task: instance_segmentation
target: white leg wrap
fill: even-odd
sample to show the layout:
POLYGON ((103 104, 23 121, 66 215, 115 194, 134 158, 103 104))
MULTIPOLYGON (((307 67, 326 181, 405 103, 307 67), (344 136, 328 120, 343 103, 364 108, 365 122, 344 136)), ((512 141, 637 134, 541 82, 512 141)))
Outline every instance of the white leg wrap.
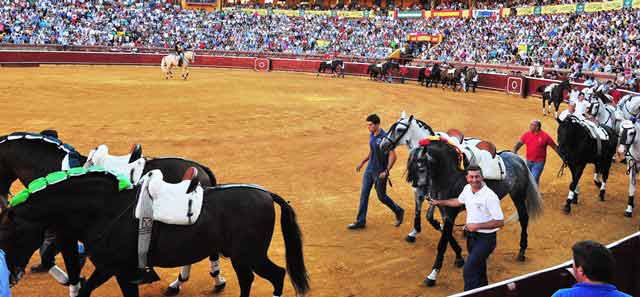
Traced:
POLYGON ((606 183, 604 182, 602 182, 602 184, 600 188, 600 190, 606 190, 606 183))
POLYGON ((431 280, 434 280, 434 282, 437 278, 438 271, 437 269, 433 269, 432 271, 427 278, 431 280))
POLYGON ((182 278, 186 280, 189 279, 190 275, 191 266, 189 265, 185 266, 182 266, 180 274, 182 278))
POLYGON ((226 283, 226 281, 224 277, 223 277, 219 274, 215 279, 215 286, 218 286, 226 283))
POLYGON ((219 260, 215 260, 217 261, 212 261, 210 262, 211 266, 211 272, 215 272, 220 270, 220 267, 219 260))
POLYGON ((81 288, 81 282, 79 282, 75 285, 69 285, 69 296, 72 297, 77 297, 81 288))
POLYGON ((416 236, 418 232, 414 229, 412 229, 412 231, 407 235, 411 237, 416 237, 416 236))
POLYGON ((179 276, 175 281, 170 284, 169 286, 173 288, 180 288, 180 287, 183 282, 180 281, 179 276))
POLYGON ((573 191, 569 191, 567 198, 569 200, 573 200, 575 195, 573 191))
POLYGON ((625 212, 630 213, 634 212, 633 211, 633 207, 630 205, 628 205, 625 211, 625 212))
POLYGON ((576 185, 575 191, 574 189, 575 194, 579 194, 580 191, 579 186, 580 185, 576 185))

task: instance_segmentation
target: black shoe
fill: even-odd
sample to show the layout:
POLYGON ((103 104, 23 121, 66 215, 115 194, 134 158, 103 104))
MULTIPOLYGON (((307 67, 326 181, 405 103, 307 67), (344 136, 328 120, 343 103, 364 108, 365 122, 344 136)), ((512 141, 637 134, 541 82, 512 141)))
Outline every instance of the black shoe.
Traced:
POLYGON ((404 211, 405 210, 401 209, 395 214, 396 216, 396 220, 395 227, 399 227, 402 224, 404 216, 404 211))
POLYGON ((357 223, 353 223, 348 225, 348 229, 354 230, 357 229, 363 229, 365 228, 365 224, 357 223))
POLYGON ((49 265, 44 265, 41 263, 42 264, 34 265, 31 268, 31 273, 45 273, 49 271, 51 267, 55 266, 52 263, 49 267, 49 265))

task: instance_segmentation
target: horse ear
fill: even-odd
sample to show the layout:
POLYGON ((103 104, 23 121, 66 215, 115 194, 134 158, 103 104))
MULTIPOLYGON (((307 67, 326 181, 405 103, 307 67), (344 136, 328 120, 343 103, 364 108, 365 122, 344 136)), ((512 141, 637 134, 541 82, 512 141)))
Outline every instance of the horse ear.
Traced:
POLYGON ((407 118, 407 116, 406 111, 402 111, 400 118, 402 119, 407 118))

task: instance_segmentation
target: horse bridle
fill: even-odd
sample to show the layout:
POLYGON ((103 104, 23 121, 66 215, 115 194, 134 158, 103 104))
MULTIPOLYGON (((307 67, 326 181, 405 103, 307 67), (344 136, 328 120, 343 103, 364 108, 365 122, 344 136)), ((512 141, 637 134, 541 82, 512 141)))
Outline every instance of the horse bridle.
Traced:
MULTIPOLYGON (((401 121, 396 122, 392 127, 391 130, 394 130, 390 133, 387 133, 384 138, 386 140, 392 143, 392 147, 395 148, 401 139, 405 136, 408 131, 412 121, 413 121, 413 115, 411 115, 408 120, 407 124, 406 124, 401 121), (405 130, 402 133, 396 140, 392 140, 389 136, 390 134, 395 133, 395 130, 398 124, 405 126, 405 130)), ((409 142, 407 139, 407 144, 409 144, 409 142)))

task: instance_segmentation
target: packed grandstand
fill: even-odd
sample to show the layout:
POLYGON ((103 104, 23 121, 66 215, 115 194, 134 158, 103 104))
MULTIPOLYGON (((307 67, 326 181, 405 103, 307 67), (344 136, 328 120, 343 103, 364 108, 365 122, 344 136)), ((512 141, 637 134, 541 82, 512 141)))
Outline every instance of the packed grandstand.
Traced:
MULTIPOLYGON (((179 40, 197 49, 270 52, 298 54, 333 54, 371 58, 385 58, 396 48, 400 47, 413 57, 430 60, 529 65, 533 64, 584 72, 627 73, 640 68, 640 54, 638 37, 640 10, 626 9, 577 14, 560 14, 475 18, 397 18, 381 12, 380 8, 373 8, 372 17, 362 18, 335 17, 331 15, 307 14, 303 16, 263 15, 248 10, 232 9, 213 11, 182 9, 177 5, 163 1, 86 1, 80 0, 52 1, 3 0, 0 9, 0 40, 5 44, 50 44, 84 46, 98 45, 136 48, 145 47, 159 47, 170 48, 179 40), (407 35, 413 32, 443 36, 441 43, 407 43, 407 35), (528 46, 525 52, 520 51, 522 45, 528 46)), ((467 1, 456 5, 456 1, 437 5, 433 8, 465 8, 467 1)), ((487 5, 480 1, 477 7, 503 8, 511 5, 503 3, 487 5)), ((516 1, 510 6, 520 6, 531 1, 516 1)))

